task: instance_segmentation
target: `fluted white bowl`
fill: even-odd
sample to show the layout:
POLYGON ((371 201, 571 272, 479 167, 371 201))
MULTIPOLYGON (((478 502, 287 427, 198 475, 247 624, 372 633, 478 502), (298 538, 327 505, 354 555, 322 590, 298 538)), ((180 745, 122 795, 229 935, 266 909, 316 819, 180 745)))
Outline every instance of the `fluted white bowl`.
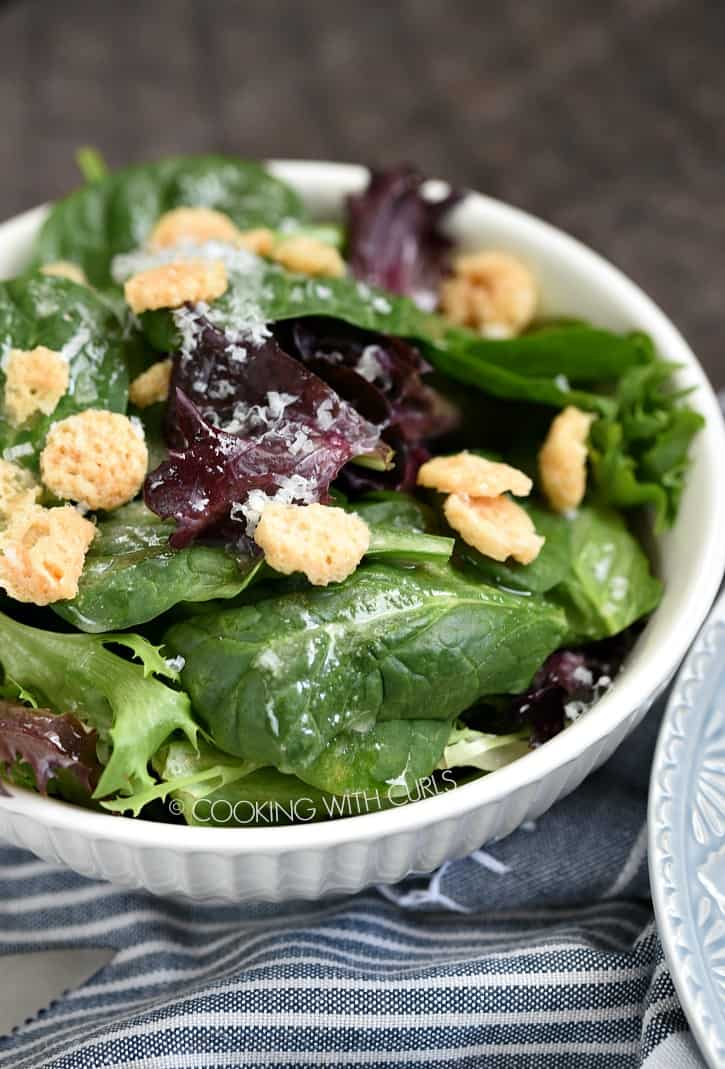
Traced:
MULTIPOLYGON (((548 743, 506 767, 457 789, 398 808, 314 824, 237 828, 164 825, 91 812, 19 789, 0 799, 0 836, 88 876, 158 893, 233 900, 277 900, 356 891, 373 883, 390 883, 413 871, 428 871, 491 840, 508 835, 524 821, 539 816, 612 754, 670 679, 701 624, 717 590, 725 563, 725 435, 717 401, 697 360, 678 331, 657 306, 616 268, 575 240, 534 217, 488 197, 471 192, 452 214, 450 228, 455 240, 465 248, 498 247, 520 254, 532 267, 540 283, 542 311, 548 315, 581 317, 618 331, 636 329, 650 333, 661 355, 679 366, 677 385, 694 388, 691 401, 707 420, 693 447, 693 462, 676 527, 658 540, 657 551, 666 593, 613 687, 592 710, 548 743)), ((316 217, 329 219, 339 216, 344 196, 363 187, 368 172, 354 165, 281 161, 270 166, 299 191, 316 217)), ((0 277, 10 277, 25 267, 30 244, 47 211, 39 207, 0 226, 0 277)))

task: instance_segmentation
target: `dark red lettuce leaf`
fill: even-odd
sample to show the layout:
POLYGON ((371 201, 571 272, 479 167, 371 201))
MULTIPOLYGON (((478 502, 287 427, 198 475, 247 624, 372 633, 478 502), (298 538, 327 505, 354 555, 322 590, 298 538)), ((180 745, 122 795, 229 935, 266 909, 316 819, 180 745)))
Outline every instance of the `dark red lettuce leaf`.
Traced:
POLYGON ((414 486, 418 467, 429 455, 422 443, 424 439, 445 433, 456 423, 457 414, 439 394, 423 382, 421 376, 431 369, 414 346, 403 340, 363 330, 332 318, 307 317, 277 325, 274 332, 287 351, 294 354, 367 418, 383 428, 383 439, 394 451, 393 468, 383 472, 351 465, 343 473, 344 488, 350 491, 376 489, 409 489, 414 486))
POLYGON ((169 402, 166 414, 166 434, 170 445, 180 444, 175 408, 176 392, 179 388, 196 407, 204 420, 211 425, 241 436, 267 434, 293 424, 313 430, 328 430, 347 438, 359 454, 373 451, 379 439, 379 429, 369 423, 317 376, 284 351, 272 336, 259 344, 231 345, 225 335, 201 316, 195 351, 189 356, 179 353, 174 358, 169 402), (276 396, 278 403, 285 402, 280 419, 275 415, 279 410, 269 406, 269 393, 276 396))
MULTIPOLYGON (((328 500, 329 486, 343 465, 362 450, 366 438, 356 439, 333 426, 323 432, 311 424, 291 423, 255 436, 231 434, 207 423, 192 402, 177 388, 175 398, 175 431, 181 447, 170 449, 169 457, 146 478, 144 495, 147 506, 160 517, 175 519, 177 526, 169 541, 174 548, 182 548, 200 537, 232 543, 248 551, 243 516, 238 523, 230 519, 232 505, 245 503, 252 491, 259 490, 273 497, 281 488, 298 486, 298 491, 290 494, 289 500, 304 503, 328 500), (296 426, 304 429, 304 453, 293 453, 290 449, 296 426)), ((341 425, 351 432, 348 421, 342 418, 341 425)))
POLYGON ((451 191, 440 200, 430 201, 421 191, 426 179, 407 164, 388 171, 372 171, 367 190, 347 198, 347 256, 352 272, 357 278, 396 293, 409 296, 423 308, 431 310, 435 307, 440 283, 449 266, 451 243, 441 232, 441 223, 444 216, 462 198, 460 193, 451 191))
POLYGON ((168 459, 147 477, 144 494, 147 506, 159 516, 176 519, 177 528, 169 541, 178 549, 197 539, 231 543, 247 553, 250 549, 245 514, 232 506, 247 506, 249 495, 255 491, 300 504, 328 500, 329 485, 344 464, 357 455, 374 453, 380 445, 380 429, 367 420, 303 363, 284 352, 272 336, 260 343, 233 346, 222 332, 201 317, 194 352, 174 355, 171 393, 166 415, 166 434, 170 449, 168 459))
POLYGON ((437 395, 420 378, 432 369, 413 345, 401 339, 369 332, 337 320, 313 317, 296 320, 292 325, 294 352, 328 382, 335 376, 335 369, 343 368, 355 375, 348 386, 338 379, 341 394, 364 413, 366 396, 376 390, 378 400, 375 421, 387 427, 396 425, 401 436, 407 440, 416 441, 441 432, 437 395))
POLYGON ((530 723, 532 728, 531 745, 536 747, 559 733, 566 724, 566 705, 571 702, 580 703, 581 711, 591 705, 604 693, 619 671, 625 657, 634 643, 638 630, 632 627, 621 634, 577 650, 563 649, 551 654, 534 678, 530 687, 525 693, 513 699, 509 714, 515 727, 530 723))
POLYGON ((6 776, 17 760, 26 763, 32 770, 38 790, 46 795, 49 783, 62 772, 73 778, 82 789, 90 795, 96 787, 101 771, 96 752, 97 735, 95 731, 89 731, 71 714, 56 714, 48 709, 36 709, 0 700, 0 777, 6 776))

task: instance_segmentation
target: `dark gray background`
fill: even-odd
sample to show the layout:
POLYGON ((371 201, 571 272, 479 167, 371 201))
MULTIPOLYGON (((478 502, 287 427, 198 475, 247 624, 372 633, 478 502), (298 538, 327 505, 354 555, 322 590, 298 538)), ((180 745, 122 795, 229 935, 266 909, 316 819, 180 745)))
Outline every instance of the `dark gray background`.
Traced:
POLYGON ((644 286, 682 328, 719 386, 725 385, 725 358, 722 351, 725 121, 725 5, 717 0, 517 0, 509 4, 482 0, 208 0, 0 0, 0 218, 62 193, 77 181, 72 154, 81 143, 97 145, 113 165, 172 152, 218 149, 250 156, 278 155, 385 163, 407 158, 429 173, 489 192, 545 217, 595 246, 644 286))

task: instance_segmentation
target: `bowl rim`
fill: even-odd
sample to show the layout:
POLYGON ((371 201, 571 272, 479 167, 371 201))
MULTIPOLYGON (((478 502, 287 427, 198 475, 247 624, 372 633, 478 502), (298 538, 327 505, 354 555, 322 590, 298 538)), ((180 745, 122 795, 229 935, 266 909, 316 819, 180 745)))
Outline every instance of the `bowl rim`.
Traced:
MULTIPOLYGON (((661 651, 657 676, 652 675, 654 652, 640 664, 625 667, 614 688, 601 698, 594 709, 547 743, 501 769, 453 789, 399 807, 314 823, 247 827, 205 827, 159 823, 94 811, 11 786, 9 795, 0 797, 0 812, 33 819, 40 824, 144 848, 165 848, 185 853, 235 855, 248 853, 270 855, 337 847, 424 829, 500 801, 545 778, 548 773, 565 768, 603 739, 653 695, 675 670, 697 633, 718 590, 725 562, 725 481, 713 479, 707 517, 706 551, 695 567, 665 650, 661 651)), ((659 307, 617 267, 577 239, 533 215, 497 199, 470 190, 455 210, 458 216, 471 204, 478 205, 502 223, 515 240, 518 234, 566 260, 584 277, 596 279, 628 310, 641 329, 656 337, 658 349, 683 368, 697 390, 696 406, 706 419, 697 448, 713 468, 725 454, 725 428, 717 399, 701 365, 679 331, 659 307)), ((296 186, 304 194, 318 193, 336 199, 363 186, 368 170, 360 165, 321 161, 267 160, 272 172, 296 186)), ((43 205, 0 223, 0 243, 18 234, 28 236, 40 223, 47 208, 43 205)))

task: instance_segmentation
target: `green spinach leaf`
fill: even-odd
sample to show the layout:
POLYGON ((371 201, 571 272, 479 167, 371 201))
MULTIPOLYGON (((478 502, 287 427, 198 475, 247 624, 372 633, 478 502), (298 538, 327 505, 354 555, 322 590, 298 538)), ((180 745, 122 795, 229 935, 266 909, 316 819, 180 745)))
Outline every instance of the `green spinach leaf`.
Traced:
MULTIPOLYGON (((347 277, 321 280, 288 273, 272 263, 253 273, 233 276, 229 289, 212 307, 215 325, 233 334, 241 329, 240 310, 254 307, 259 318, 271 322, 304 316, 331 316, 368 330, 410 338, 420 343, 432 365, 447 376, 497 397, 562 407, 572 404, 604 414, 613 414, 616 406, 608 396, 571 388, 556 359, 559 352, 562 367, 577 371, 582 382, 591 381, 595 370, 612 379, 647 357, 638 336, 622 336, 586 326, 553 329, 529 334, 507 341, 482 339, 471 331, 452 327, 442 318, 422 311, 409 299, 380 291, 347 277)), ((151 344, 164 353, 179 347, 180 337, 170 312, 145 312, 141 322, 151 344)))
MULTIPOLYGON (((22 462, 30 464, 42 448, 48 428, 54 422, 87 408, 101 408, 119 412, 126 411, 128 385, 127 352, 121 329, 115 317, 103 301, 89 289, 67 280, 38 274, 24 276, 0 284, 0 350, 31 349, 40 346, 62 352, 69 360, 70 379, 68 390, 50 416, 39 413, 24 427, 15 429, 0 412, 0 448, 22 462)), ((0 385, 4 389, 5 376, 0 367, 0 385)))
POLYGON ((82 631, 95 633, 129 628, 151 620, 181 602, 198 602, 235 597, 254 579, 262 564, 262 558, 236 558, 221 547, 193 545, 181 550, 172 550, 168 541, 173 525, 161 520, 139 500, 118 509, 98 524, 97 534, 89 550, 79 584, 79 592, 73 600, 55 603, 51 608, 82 631))
POLYGON ((540 599, 510 595, 484 584, 467 581, 448 566, 423 565, 407 569, 367 563, 339 586, 287 593, 229 610, 201 615, 173 626, 164 637, 170 649, 186 658, 181 679, 215 743, 229 753, 295 773, 311 765, 335 737, 348 730, 369 731, 377 722, 422 718, 449 720, 484 695, 524 690, 547 654, 557 647, 567 628, 563 612, 540 599))
POLYGON ((385 527, 381 525, 370 526, 370 543, 366 554, 367 558, 375 557, 409 562, 428 561, 436 562, 440 561, 445 562, 450 559, 454 545, 454 538, 426 534, 415 531, 407 531, 395 526, 385 527))
POLYGON ((618 334, 581 323, 568 326, 553 326, 509 339, 495 341, 459 334, 460 350, 468 355, 532 378, 558 379, 562 389, 566 389, 565 379, 578 383, 594 383, 615 382, 626 372, 643 364, 652 358, 641 334, 618 334))
POLYGON ((370 526, 379 526, 405 531, 423 533, 427 532, 434 533, 437 526, 434 511, 412 496, 400 491, 373 491, 352 502, 341 502, 342 507, 357 514, 370 526))
POLYGON ((661 597, 662 583, 651 574, 648 559, 638 542, 628 530, 623 517, 612 510, 594 507, 581 507, 570 526, 570 569, 565 579, 547 594, 566 610, 574 640, 579 641, 600 639, 617 634, 634 622, 655 609, 661 597))
POLYGON ((314 822, 336 816, 352 815, 358 812, 358 808, 352 808, 352 798, 341 799, 321 792, 292 775, 284 774, 272 767, 264 767, 208 792, 204 783, 175 789, 172 796, 182 805, 184 819, 192 826, 246 827, 251 826, 270 827, 289 824, 314 822))
POLYGON ((81 264, 91 284, 104 288, 112 284, 110 266, 114 255, 132 250, 141 245, 157 220, 165 211, 182 206, 203 206, 226 212, 241 229, 261 225, 275 227, 285 219, 301 217, 303 213, 299 198, 287 185, 275 178, 261 164, 219 155, 175 157, 148 164, 135 165, 102 177, 60 201, 51 209, 33 248, 33 264, 38 266, 51 261, 66 259, 81 264))
POLYGON ((564 517, 556 515, 546 508, 534 503, 520 502, 530 515, 538 533, 544 536, 546 540, 537 558, 528 565, 522 565, 513 561, 499 562, 483 555, 459 538, 456 547, 456 557, 482 579, 504 589, 543 595, 564 580, 571 568, 571 521, 564 517))
POLYGON ((116 812, 131 806, 136 813, 148 802, 171 795, 181 806, 186 821, 193 825, 241 826, 303 823, 378 811, 439 793, 451 784, 433 782, 432 772, 437 761, 444 767, 441 755, 450 729, 446 721, 414 721, 383 724, 348 744, 344 735, 335 741, 305 774, 307 781, 268 766, 257 770, 248 762, 234 758, 201 742, 198 753, 185 740, 173 741, 154 758, 153 765, 162 782, 144 795, 103 804, 116 812))
MULTIPOLYGON (((88 553, 79 583, 79 592, 73 600, 53 603, 54 611, 84 632, 99 633, 133 627, 154 619, 176 605, 234 598, 256 580, 281 578, 259 556, 237 557, 220 547, 195 544, 181 550, 172 549, 168 541, 173 524, 161 520, 139 500, 117 509, 98 524, 97 533, 88 553)), ((407 561, 448 561, 452 552, 454 540, 391 526, 371 526, 371 542, 366 556, 407 561)))
POLYGON ((450 731, 449 721, 433 719, 399 719, 379 722, 368 731, 345 731, 335 737, 314 761, 296 771, 300 779, 324 792, 337 795, 376 791, 384 797, 398 798, 414 791, 419 780, 431 775, 441 759, 450 731))

